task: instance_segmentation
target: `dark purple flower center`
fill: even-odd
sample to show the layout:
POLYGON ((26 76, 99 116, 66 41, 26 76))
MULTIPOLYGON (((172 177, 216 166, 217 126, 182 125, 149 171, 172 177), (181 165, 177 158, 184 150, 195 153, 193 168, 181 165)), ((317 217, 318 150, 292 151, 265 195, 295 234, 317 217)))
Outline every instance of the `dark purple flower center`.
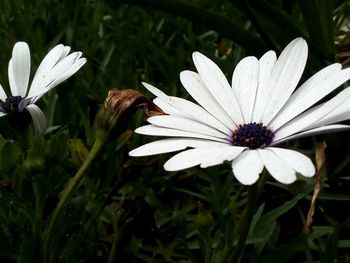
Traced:
POLYGON ((1 101, 0 103, 1 111, 7 114, 9 114, 14 112, 18 112, 19 110, 18 105, 19 107, 19 104, 22 100, 23 98, 20 96, 9 96, 5 101, 1 101))
POLYGON ((272 141, 274 135, 273 132, 261 123, 257 123, 253 122, 253 123, 244 124, 238 126, 238 129, 234 130, 232 136, 232 145, 237 146, 250 147, 248 148, 253 149, 262 148, 268 146, 272 141))

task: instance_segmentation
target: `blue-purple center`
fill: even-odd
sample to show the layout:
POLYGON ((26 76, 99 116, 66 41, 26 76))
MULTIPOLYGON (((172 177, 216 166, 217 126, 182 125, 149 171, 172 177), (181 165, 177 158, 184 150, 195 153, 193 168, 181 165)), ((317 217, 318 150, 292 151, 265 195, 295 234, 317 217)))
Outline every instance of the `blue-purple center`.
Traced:
POLYGON ((18 105, 19 107, 19 104, 22 100, 23 98, 20 96, 9 96, 5 101, 1 101, 0 103, 1 111, 7 114, 13 113, 14 112, 18 112, 19 110, 18 105))
POLYGON ((271 144, 274 135, 273 132, 261 123, 252 122, 247 124, 239 125, 237 129, 233 131, 232 138, 232 145, 237 146, 249 147, 251 149, 263 148, 271 144))

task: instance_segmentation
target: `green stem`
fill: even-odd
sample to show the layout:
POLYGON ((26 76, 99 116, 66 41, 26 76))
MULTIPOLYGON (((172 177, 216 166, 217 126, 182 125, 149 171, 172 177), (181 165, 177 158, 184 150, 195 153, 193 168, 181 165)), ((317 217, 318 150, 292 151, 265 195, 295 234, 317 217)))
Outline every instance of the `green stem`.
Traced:
POLYGON ((210 263, 212 260, 212 242, 211 237, 209 232, 208 231, 208 235, 206 240, 205 240, 207 244, 206 248, 205 257, 205 263, 210 263))
POLYGON ((236 263, 241 261, 241 258, 243 254, 245 245, 249 232, 255 208, 256 200, 263 190, 263 189, 268 178, 268 171, 264 170, 258 182, 253 185, 249 188, 247 200, 247 204, 243 213, 239 221, 234 230, 233 236, 238 236, 239 234, 239 239, 237 244, 231 255, 231 261, 236 263))
POLYGON ((118 213, 115 213, 115 215, 113 219, 114 234, 113 239, 112 246, 109 254, 107 263, 116 263, 120 261, 115 257, 115 256, 117 245, 119 241, 120 233, 118 223, 119 216, 117 215, 116 214, 118 213))
POLYGON ((239 234, 239 239, 237 245, 234 250, 231 258, 232 258, 231 262, 235 262, 235 263, 240 261, 243 254, 245 244, 249 231, 252 219, 254 212, 255 205, 257 197, 258 187, 258 183, 255 183, 255 184, 249 187, 247 204, 243 213, 235 229, 235 235, 239 234))
POLYGON ((266 182, 269 176, 269 174, 266 169, 264 169, 260 178, 258 182, 257 191, 257 197, 259 197, 261 193, 262 192, 266 182))
POLYGON ((58 204, 54 210, 46 232, 46 237, 44 243, 44 263, 48 262, 50 251, 50 243, 53 230, 60 215, 66 203, 67 203, 79 184, 79 183, 89 169, 91 165, 99 154, 106 142, 108 137, 105 133, 100 133, 97 137, 95 142, 93 146, 81 167, 75 175, 69 182, 64 189, 58 204))

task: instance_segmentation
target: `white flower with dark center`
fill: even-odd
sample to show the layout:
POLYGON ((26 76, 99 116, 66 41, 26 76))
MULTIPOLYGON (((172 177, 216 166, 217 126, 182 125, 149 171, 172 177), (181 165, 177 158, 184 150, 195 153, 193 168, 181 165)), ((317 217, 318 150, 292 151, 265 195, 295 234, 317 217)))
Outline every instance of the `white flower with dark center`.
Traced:
POLYGON ((70 50, 70 46, 65 46, 61 44, 53 48, 44 58, 39 66, 29 88, 30 67, 31 59, 28 45, 24 42, 17 42, 13 48, 12 57, 9 62, 8 73, 11 95, 7 96, 0 84, 0 117, 6 115, 10 115, 17 112, 21 112, 25 109, 29 112, 33 120, 36 135, 40 137, 46 130, 46 119, 44 114, 36 104, 35 106, 36 101, 47 92, 77 72, 86 62, 86 58, 81 58, 82 52, 76 52, 69 54, 70 50))
POLYGON ((168 96, 158 89, 146 83, 142 84, 157 97, 153 102, 168 114, 148 118, 149 125, 138 128, 135 132, 147 135, 171 137, 146 144, 130 152, 130 156, 144 156, 184 150, 171 158, 163 165, 166 171, 176 171, 199 165, 203 168, 220 164, 225 161, 231 161, 234 175, 242 184, 249 185, 256 183, 264 167, 279 182, 287 184, 296 181, 296 172, 308 177, 315 175, 314 165, 308 157, 294 150, 275 147, 284 141, 312 135, 349 129, 350 125, 334 124, 350 118, 350 88, 346 88, 326 102, 314 105, 350 78, 350 68, 344 69, 337 63, 328 66, 315 74, 295 90, 303 72, 306 63, 308 50, 306 40, 299 38, 292 41, 283 51, 277 60, 275 51, 269 51, 259 59, 252 56, 242 59, 235 68, 231 86, 217 65, 201 53, 195 52, 192 57, 198 73, 184 70, 180 75, 181 82, 186 90, 198 104, 178 97, 168 96))

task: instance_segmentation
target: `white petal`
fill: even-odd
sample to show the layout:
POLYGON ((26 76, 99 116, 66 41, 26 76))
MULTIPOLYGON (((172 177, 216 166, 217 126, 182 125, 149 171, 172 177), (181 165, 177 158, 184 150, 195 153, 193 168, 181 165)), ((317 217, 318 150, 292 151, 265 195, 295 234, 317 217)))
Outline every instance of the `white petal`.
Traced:
POLYGON ((4 102, 7 98, 7 96, 2 86, 0 84, 0 100, 2 100, 4 102))
POLYGON ((350 104, 349 100, 345 100, 345 101, 326 115, 315 122, 309 125, 308 125, 306 129, 311 129, 313 128, 327 125, 343 121, 350 119, 350 104))
POLYGON ((315 173, 315 167, 310 159, 306 156, 296 151, 291 150, 287 149, 278 148, 274 147, 269 147, 271 148, 266 148, 272 151, 276 154, 287 163, 291 167, 297 172, 301 174, 306 177, 312 177, 315 173))
POLYGON ((272 92, 270 95, 270 102, 267 107, 265 111, 263 119, 263 123, 268 124, 274 117, 279 111, 286 102, 296 87, 299 81, 304 69, 306 63, 308 50, 307 45, 305 40, 301 38, 297 38, 290 43, 283 51, 279 57, 275 65, 269 81, 271 86, 273 84, 272 92))
POLYGON ((12 57, 9 63, 9 80, 10 84, 11 92, 13 96, 18 96, 25 97, 27 90, 29 80, 30 70, 30 52, 27 43, 23 42, 17 42, 13 48, 12 57))
POLYGON ((66 57, 70 52, 71 48, 70 46, 64 46, 60 57, 59 60, 59 61, 66 57))
POLYGON ((222 163, 226 160, 231 160, 237 156, 244 149, 243 147, 226 146, 222 147, 212 148, 214 147, 198 148, 192 149, 181 152, 174 156, 170 159, 164 164, 164 169, 168 171, 176 171, 186 169, 203 163, 203 167, 209 166, 222 163), (208 157, 213 156, 214 161, 210 161, 208 157))
POLYGON ((195 100, 205 109, 223 123, 227 128, 232 129, 237 126, 234 121, 233 121, 220 105, 214 98, 205 85, 200 77, 198 73, 190 71, 184 71, 180 73, 180 79, 184 87, 191 96, 195 100))
POLYGON ((184 131, 175 129, 160 127, 152 125, 147 125, 137 128, 135 131, 135 133, 146 135, 160 136, 179 137, 197 138, 210 140, 214 141, 223 142, 227 144, 229 144, 226 140, 202 134, 191 132, 184 131))
POLYGON ((77 60, 76 60, 67 70, 58 77, 52 81, 53 82, 49 84, 47 88, 49 90, 55 87, 72 76, 74 74, 87 62, 86 58, 81 58, 77 60))
POLYGON ((150 84, 145 82, 142 82, 142 85, 149 91, 157 97, 163 98, 163 99, 167 97, 168 95, 167 96, 164 92, 150 84))
POLYGON ((68 50, 61 44, 59 44, 49 51, 40 64, 35 74, 30 88, 29 95, 33 94, 37 94, 43 86, 42 82, 43 83, 47 83, 47 79, 48 75, 51 70, 62 57, 63 55, 67 55, 66 51, 68 50))
POLYGON ((173 116, 186 118, 187 116, 182 112, 168 103, 161 99, 161 98, 158 97, 153 100, 153 102, 154 104, 164 111, 164 113, 168 114, 173 116))
POLYGON ((64 58, 60 61, 50 70, 49 75, 49 79, 54 80, 56 79, 66 72, 70 70, 75 63, 79 60, 82 55, 82 52, 75 52, 71 54, 64 58))
POLYGON ((163 153, 167 153, 176 151, 183 150, 189 147, 193 148, 204 147, 218 147, 227 146, 227 144, 201 139, 179 138, 168 138, 170 139, 165 139, 152 142, 141 146, 129 152, 129 155, 134 157, 141 156, 147 156, 159 154, 163 153))
POLYGON ((9 82, 11 93, 11 95, 16 94, 18 94, 16 84, 15 78, 13 70, 12 59, 10 59, 8 66, 8 74, 9 82))
POLYGON ((184 99, 175 97, 168 97, 170 101, 176 108, 180 110, 183 114, 187 118, 200 122, 204 124, 212 127, 230 136, 231 136, 232 132, 232 130, 228 128, 219 121, 204 109, 200 106, 184 99))
POLYGON ((269 81, 274 66, 277 59, 275 51, 269 51, 263 55, 259 60, 259 68, 258 87, 253 113, 253 117, 252 122, 262 123, 263 114, 270 100, 271 90, 273 87, 269 81))
MULTIPOLYGON (((60 68, 56 72, 56 67, 48 74, 50 74, 49 78, 52 80, 50 83, 46 83, 47 86, 45 88, 41 89, 35 94, 30 94, 33 96, 37 95, 34 101, 35 102, 43 95, 47 92, 61 83, 66 80, 74 74, 86 63, 86 59, 85 58, 81 58, 76 60, 73 64, 69 65, 65 64, 59 64, 60 68)), ((75 59, 76 57, 81 55, 76 54, 75 53, 75 59)))
POLYGON ((270 124, 269 126, 277 129, 290 120, 317 102, 330 93, 350 78, 350 69, 346 69, 341 71, 341 64, 333 64, 318 72, 309 79, 302 85, 295 92, 290 98, 279 114, 276 117, 270 124))
POLYGON ((296 179, 296 177, 295 170, 290 167, 287 162, 286 162, 276 154, 270 150, 268 149, 258 149, 259 154, 267 170, 271 175, 273 177, 278 181, 284 184, 288 184, 293 183, 296 179))
POLYGON ((142 85, 150 92, 157 97, 153 101, 156 105, 162 109, 165 113, 176 116, 185 116, 180 110, 179 108, 178 110, 168 98, 169 96, 159 89, 148 83, 144 82, 142 82, 142 85))
POLYGON ((299 138, 315 135, 317 135, 327 133, 338 132, 348 130, 350 129, 350 125, 347 125, 335 124, 333 125, 329 125, 316 128, 299 133, 289 136, 279 140, 274 141, 271 145, 272 146, 279 144, 286 141, 293 140, 299 138))
POLYGON ((33 101, 35 97, 27 97, 23 99, 22 99, 19 104, 18 107, 18 108, 20 112, 23 111, 26 106, 32 103, 33 103, 33 101))
POLYGON ((5 113, 0 111, 0 117, 2 117, 8 114, 5 113))
POLYGON ((86 63, 86 59, 85 58, 81 58, 83 59, 80 59, 69 69, 57 78, 55 79, 44 88, 40 89, 38 93, 34 94, 32 94, 31 98, 32 98, 31 102, 34 103, 35 103, 46 93, 61 83, 66 80, 75 73, 86 63))
POLYGON ((227 140, 230 141, 231 137, 211 127, 194 120, 167 115, 161 115, 159 116, 154 116, 147 119, 148 122, 154 125, 163 127, 167 128, 171 128, 185 131, 197 133, 206 135, 227 140))
POLYGON ((231 161, 241 154, 246 148, 247 147, 227 146, 226 144, 226 146, 215 149, 211 149, 210 153, 204 158, 203 159, 200 165, 201 168, 206 168, 212 166, 221 164, 225 161, 231 161))
POLYGON ((198 52, 193 52, 193 60, 196 67, 201 78, 208 89, 212 95, 236 124, 240 124, 244 123, 243 117, 241 113, 238 101, 229 84, 225 76, 216 64, 208 58, 202 54, 198 52))
POLYGON ((264 167, 263 163, 259 155, 257 150, 247 150, 242 153, 235 159, 232 162, 232 168, 234 175, 239 182, 245 185, 251 185, 255 183, 259 178, 260 174, 262 171, 264 167))
POLYGON ((307 129, 307 127, 312 125, 319 120, 334 110, 339 106, 346 101, 349 101, 350 97, 350 88, 347 88, 338 94, 333 98, 327 102, 324 103, 308 110, 292 120, 275 132, 274 141, 278 141, 293 134, 298 133, 307 129))
POLYGON ((259 63, 256 57, 250 56, 242 59, 237 65, 234 71, 232 79, 232 88, 239 102, 241 111, 242 112, 245 123, 249 123, 252 122, 252 118, 255 101, 258 85, 259 63))
POLYGON ((201 148, 197 149, 192 149, 181 152, 169 159, 164 165, 164 169, 167 171, 177 171, 189 168, 200 164, 205 156, 209 153, 211 149, 204 148, 201 148))
MULTIPOLYGON (((191 119, 198 121, 210 126, 223 132, 230 136, 232 134, 232 130, 228 128, 209 113, 204 109, 198 105, 192 102, 178 97, 168 96, 162 92, 158 89, 146 83, 143 83, 147 89, 170 105, 176 108, 177 112, 170 108, 171 111, 175 113, 175 116, 179 116, 179 110, 182 116, 191 119)), ((172 115, 174 114, 167 112, 165 112, 172 115)))
POLYGON ((36 137, 40 137, 41 136, 45 133, 47 125, 46 118, 44 114, 39 107, 34 104, 31 104, 26 107, 26 109, 30 114, 33 120, 34 127, 35 129, 35 133, 36 137))

